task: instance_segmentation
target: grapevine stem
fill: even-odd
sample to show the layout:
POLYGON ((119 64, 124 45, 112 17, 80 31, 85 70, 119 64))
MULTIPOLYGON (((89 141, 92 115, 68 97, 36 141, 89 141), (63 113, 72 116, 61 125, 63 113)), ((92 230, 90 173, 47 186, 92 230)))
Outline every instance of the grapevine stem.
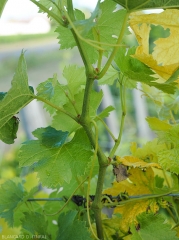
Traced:
POLYGON ((91 180, 94 167, 94 163, 96 159, 97 155, 98 145, 98 129, 96 124, 92 119, 91 123, 92 122, 95 128, 95 149, 92 161, 92 165, 90 171, 88 181, 87 195, 86 200, 87 198, 87 215, 89 224, 91 231, 95 238, 96 239, 98 240, 98 238, 94 232, 92 226, 90 218, 89 209, 89 203, 90 187, 90 182, 91 180))
POLYGON ((120 85, 120 94, 121 102, 122 114, 121 119, 120 130, 118 138, 116 142, 109 155, 109 156, 111 159, 114 155, 116 151, 120 144, 122 136, 124 126, 124 122, 126 114, 126 102, 125 100, 126 96, 125 92, 126 94, 126 90, 125 88, 122 84, 121 82, 120 85))
MULTIPOLYGON (((107 71, 111 64, 118 50, 119 46, 115 46, 109 58, 101 72, 99 73, 98 78, 99 79, 103 77, 107 71)), ((129 15, 129 12, 127 12, 125 17, 123 23, 121 31, 117 40, 117 45, 121 45, 120 44, 123 38, 126 28, 129 15)))
POLYGON ((36 99, 47 104, 57 110, 61 112, 62 112, 67 115, 73 119, 77 122, 78 122, 78 121, 77 117, 72 114, 69 112, 60 107, 55 105, 46 99, 43 98, 38 96, 35 96, 36 99))
POLYGON ((174 215, 169 207, 166 207, 166 209, 172 218, 175 223, 177 224, 178 222, 174 215))
POLYGON ((116 138, 115 137, 107 125, 104 121, 103 119, 98 116, 97 115, 97 119, 99 119, 103 124, 106 129, 114 141, 116 142, 116 138))

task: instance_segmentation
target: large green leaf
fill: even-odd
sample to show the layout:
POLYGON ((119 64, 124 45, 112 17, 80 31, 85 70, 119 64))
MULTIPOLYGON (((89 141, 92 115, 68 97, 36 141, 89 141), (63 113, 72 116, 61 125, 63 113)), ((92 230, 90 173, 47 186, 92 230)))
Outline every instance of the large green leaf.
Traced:
POLYGON ((179 7, 179 3, 178 0, 145 0, 113 0, 128 10, 134 10, 147 9, 164 8, 164 9, 169 8, 175 8, 179 7))
MULTIPOLYGON (((34 134, 39 139, 25 142, 21 148, 19 152, 18 159, 21 167, 30 166, 37 172, 43 185, 50 187, 54 187, 65 182, 69 183, 72 178, 76 176, 83 176, 91 160, 92 153, 90 144, 85 133, 82 129, 76 132, 75 136, 71 141, 66 143, 61 146, 55 147, 47 146, 46 140, 44 144, 44 134, 46 138, 49 133, 49 127, 47 128, 43 128, 36 130, 34 134)), ((60 133, 63 142, 64 135, 60 133)), ((59 137, 58 140, 59 143, 59 137)))
POLYGON ((12 180, 9 180, 3 183, 0 188, 0 217, 5 219, 10 227, 17 226, 18 226, 22 223, 20 223, 20 218, 23 217, 23 212, 27 211, 29 210, 25 203, 26 202, 28 198, 32 197, 33 195, 37 190, 36 188, 32 189, 28 194, 24 189, 24 188, 22 184, 22 180, 16 178, 12 180))
MULTIPOLYGON (((18 65, 11 84, 13 84, 11 88, 0 102, 0 114, 1 112, 0 119, 0 136, 4 136, 5 131, 9 132, 9 126, 11 126, 15 123, 12 119, 14 115, 18 113, 20 109, 24 107, 34 99, 34 95, 31 89, 28 85, 28 81, 26 63, 24 58, 24 54, 23 51, 19 59, 18 65)), ((12 130, 14 136, 16 134, 14 130, 12 130)), ((16 125, 15 128, 16 130, 16 125)))
POLYGON ((1 0, 0 3, 0 17, 1 17, 3 10, 8 0, 1 0))

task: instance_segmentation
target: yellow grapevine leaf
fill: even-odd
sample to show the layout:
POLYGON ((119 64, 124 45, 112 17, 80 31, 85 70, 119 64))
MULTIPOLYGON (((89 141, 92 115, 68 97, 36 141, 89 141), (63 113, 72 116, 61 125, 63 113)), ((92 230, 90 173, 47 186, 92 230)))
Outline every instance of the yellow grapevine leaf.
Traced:
MULTIPOLYGON (((127 192, 129 196, 148 194, 155 193, 154 186, 154 173, 152 169, 153 168, 147 168, 145 172, 144 172, 138 168, 133 168, 129 170, 129 180, 126 180, 119 183, 118 182, 114 182, 112 187, 104 191, 104 194, 108 194, 113 196, 117 196, 119 193, 123 192, 127 192)), ((118 213, 122 214, 122 218, 120 219, 119 220, 119 227, 121 231, 125 231, 125 232, 129 230, 129 225, 134 221, 136 221, 136 216, 139 214, 148 210, 156 212, 158 209, 157 203, 156 203, 155 199, 151 199, 141 200, 137 199, 136 201, 129 202, 119 206, 114 209, 114 213, 118 213)))
MULTIPOLYGON (((118 213, 122 214, 122 219, 119 219, 119 226, 121 231, 123 231, 127 232, 129 229, 129 227, 132 222, 137 223, 136 216, 140 214, 141 213, 146 212, 150 206, 151 202, 150 198, 149 200, 143 200, 132 202, 126 203, 126 204, 115 208, 114 213, 118 213)), ((157 209, 157 204, 155 201, 155 203, 157 209)))
POLYGON ((134 56, 133 56, 147 65, 155 71, 161 77, 166 80, 178 69, 179 65, 179 41, 178 37, 179 33, 179 10, 173 9, 168 9, 163 12, 159 14, 144 14, 140 12, 136 13, 132 13, 130 16, 130 25, 134 32, 138 41, 139 45, 134 56), (170 31, 170 36, 166 38, 161 38, 155 41, 155 45, 154 50, 151 55, 149 52, 149 42, 150 26, 151 24, 155 25, 159 25, 166 29, 168 28, 170 31))
POLYGON ((172 128, 172 126, 164 121, 161 120, 155 117, 147 117, 146 120, 148 123, 151 129, 155 131, 166 131, 172 128))
POLYGON ((145 172, 138 168, 133 168, 128 171, 129 175, 129 178, 130 179, 119 182, 114 182, 112 187, 107 189, 102 193, 107 194, 114 196, 116 196, 122 192, 127 192, 130 196, 132 195, 149 194, 153 192, 154 186, 154 173, 152 169, 153 168, 147 168, 145 172))
POLYGON ((121 163, 126 166, 133 167, 135 168, 136 167, 146 168, 151 167, 161 168, 159 164, 155 163, 148 163, 144 161, 139 158, 131 156, 119 157, 118 155, 116 158, 119 163, 121 163))
POLYGON ((169 65, 161 66, 158 65, 156 60, 154 59, 152 55, 144 53, 139 54, 141 53, 139 51, 142 51, 142 48, 140 48, 138 52, 138 50, 137 48, 135 55, 132 56, 145 64, 155 71, 158 75, 162 77, 163 79, 168 80, 171 75, 175 72, 179 65, 178 63, 169 65))

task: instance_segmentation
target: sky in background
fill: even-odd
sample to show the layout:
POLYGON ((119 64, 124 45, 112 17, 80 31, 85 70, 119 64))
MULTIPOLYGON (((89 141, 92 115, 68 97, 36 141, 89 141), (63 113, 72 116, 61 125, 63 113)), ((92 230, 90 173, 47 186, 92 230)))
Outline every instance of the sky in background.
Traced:
MULTIPOLYGON (((33 16, 37 14, 38 10, 38 8, 29 0, 8 0, 8 1, 4 9, 4 11, 1 18, 2 21, 5 21, 9 19, 18 20, 23 20, 28 19, 33 16)), ((91 9, 95 8, 95 6, 97 2, 97 0, 91 0, 87 1, 83 0, 74 0, 74 7, 86 7, 91 9)))

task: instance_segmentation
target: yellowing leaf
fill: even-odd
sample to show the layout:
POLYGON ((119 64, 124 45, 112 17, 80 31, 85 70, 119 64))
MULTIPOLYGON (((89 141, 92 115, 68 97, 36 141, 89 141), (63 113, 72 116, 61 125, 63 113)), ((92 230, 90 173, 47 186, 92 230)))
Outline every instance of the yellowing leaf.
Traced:
POLYGON ((159 164, 155 163, 148 163, 144 161, 139 158, 131 156, 119 157, 118 155, 116 158, 119 163, 121 163, 126 166, 132 167, 136 168, 135 167, 147 168, 150 167, 154 167, 161 168, 159 164))
MULTIPOLYGON (((154 59, 152 55, 144 53, 138 53, 138 49, 137 48, 135 56, 134 54, 133 57, 139 60, 148 66, 155 71, 158 75, 162 77, 163 79, 168 80, 170 76, 174 73, 177 68, 178 68, 179 64, 173 64, 169 65, 161 66, 158 65, 156 60, 154 59)), ((140 51, 142 51, 141 49, 140 51)))
POLYGON ((122 219, 119 219, 119 226, 121 231, 123 231, 127 232, 129 229, 130 224, 133 222, 137 223, 136 216, 140 214, 141 213, 146 212, 151 202, 151 200, 142 200, 133 202, 126 203, 126 204, 115 208, 114 213, 118 213, 122 214, 122 219))
POLYGON ((121 182, 114 182, 112 187, 105 190, 104 193, 105 194, 109 194, 113 196, 116 196, 122 192, 127 192, 130 196, 132 195, 149 194, 153 192, 154 186, 154 173, 152 169, 151 168, 147 168, 147 169, 145 172, 138 168, 133 168, 128 171, 129 173, 129 180, 125 180, 121 182))
POLYGON ((160 76, 166 80, 178 69, 179 65, 179 38, 178 40, 179 30, 178 26, 179 18, 179 10, 173 9, 168 9, 163 12, 159 14, 151 14, 133 13, 131 14, 130 25, 133 30, 140 45, 137 49, 134 57, 141 61, 150 67, 160 76), (149 55, 149 42, 150 26, 151 24, 156 25, 161 25, 165 29, 169 28, 170 32, 170 36, 166 38, 161 38, 155 41, 155 45, 153 53, 149 55))
MULTIPOLYGON (((104 191, 104 194, 108 194, 114 196, 116 196, 122 192, 127 192, 129 196, 136 195, 140 195, 147 194, 156 193, 154 187, 154 173, 152 169, 151 168, 147 168, 146 172, 144 172, 138 168, 133 168, 129 170, 129 180, 126 180, 119 183, 115 182, 114 182, 112 187, 104 191)), ((134 221, 136 221, 136 216, 141 213, 146 211, 150 208, 151 211, 157 211, 158 209, 157 203, 154 199, 150 199, 142 200, 137 199, 136 201, 128 202, 124 201, 124 205, 119 206, 115 208, 114 213, 118 213, 122 214, 122 218, 120 219, 119 220, 119 227, 121 231, 128 231, 129 229, 130 224, 134 221)))
POLYGON ((172 126, 164 121, 161 120, 155 117, 150 117, 146 118, 146 119, 151 129, 155 131, 166 131, 172 128, 172 126))

